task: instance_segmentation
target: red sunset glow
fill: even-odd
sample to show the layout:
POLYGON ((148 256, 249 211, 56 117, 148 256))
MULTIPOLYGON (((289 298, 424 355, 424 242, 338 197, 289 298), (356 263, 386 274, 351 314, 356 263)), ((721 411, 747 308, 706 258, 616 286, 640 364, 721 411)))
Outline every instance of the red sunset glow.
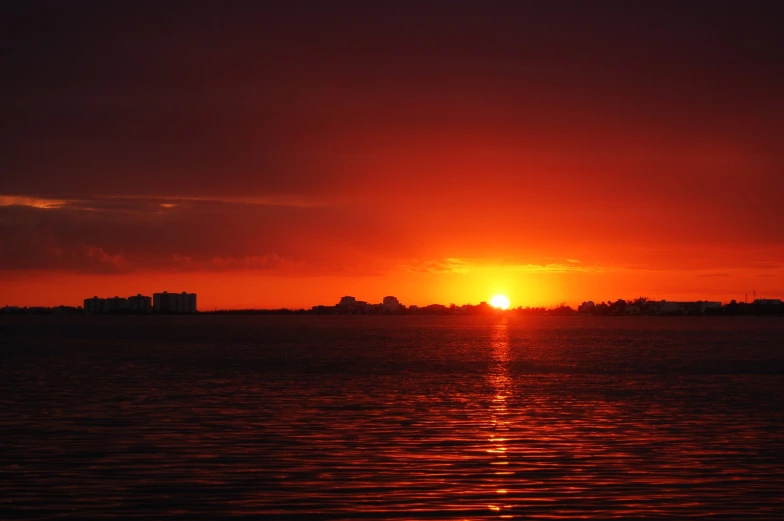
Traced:
POLYGON ((685 5, 667 12, 606 4, 536 8, 497 3, 480 12, 431 5, 379 5, 371 12, 346 5, 215 10, 197 6, 174 16, 165 5, 133 11, 107 3, 92 6, 89 15, 60 6, 43 15, 34 6, 18 8, 15 28, 37 34, 4 51, 2 183, 0 189, 0 305, 78 305, 86 297, 189 290, 199 294, 201 308, 308 307, 351 294, 374 302, 391 293, 407 304, 480 302, 504 294, 518 307, 644 296, 668 299, 742 300, 745 294, 784 295, 784 230, 777 215, 784 184, 780 171, 783 100, 780 31, 770 18, 719 8, 707 14, 685 5))

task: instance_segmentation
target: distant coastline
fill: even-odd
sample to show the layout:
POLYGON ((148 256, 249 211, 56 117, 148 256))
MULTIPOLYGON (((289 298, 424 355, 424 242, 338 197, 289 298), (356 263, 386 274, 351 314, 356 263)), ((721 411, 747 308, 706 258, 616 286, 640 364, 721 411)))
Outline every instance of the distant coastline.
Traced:
POLYGON ((81 307, 69 306, 44 307, 40 306, 27 307, 7 306, 0 308, 0 315, 118 315, 257 315, 345 315, 468 316, 495 315, 518 316, 735 316, 784 315, 784 302, 780 299, 756 299, 749 303, 732 301, 726 304, 710 301, 677 302, 664 300, 656 301, 641 297, 636 299, 601 302, 586 301, 576 308, 565 304, 549 307, 520 307, 503 310, 494 308, 485 302, 476 305, 468 304, 462 306, 435 304, 424 306, 405 306, 395 300, 376 305, 355 305, 356 301, 344 301, 334 306, 317 305, 309 309, 278 308, 274 309, 220 309, 205 311, 189 310, 182 313, 172 309, 160 311, 123 308, 101 313, 91 313, 81 307))

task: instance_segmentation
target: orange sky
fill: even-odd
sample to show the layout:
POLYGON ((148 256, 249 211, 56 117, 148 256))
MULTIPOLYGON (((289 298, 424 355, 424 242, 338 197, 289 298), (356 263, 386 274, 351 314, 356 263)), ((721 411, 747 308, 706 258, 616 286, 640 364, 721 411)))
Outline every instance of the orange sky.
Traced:
POLYGON ((406 267, 375 275, 287 275, 265 274, 255 270, 204 271, 171 273, 94 274, 20 271, 0 283, 3 300, 0 305, 80 305, 82 299, 93 294, 107 296, 186 290, 198 292, 200 310, 251 308, 307 308, 316 304, 335 304, 343 294, 349 294, 371 302, 380 302, 385 295, 396 294, 405 304, 454 303, 476 303, 489 300, 493 294, 506 294, 511 300, 512 306, 550 306, 564 301, 573 306, 587 299, 605 300, 643 296, 673 300, 744 300, 744 291, 752 298, 752 288, 756 288, 758 297, 780 296, 781 292, 764 292, 765 287, 781 287, 782 270, 776 270, 764 277, 755 269, 734 269, 727 272, 612 268, 582 268, 574 264, 541 266, 485 265, 453 266, 453 271, 413 271, 406 267), (647 288, 636 292, 632 288, 647 288))
POLYGON ((10 20, 1 63, 7 79, 0 97, 0 170, 0 305, 79 304, 84 297, 187 290, 199 293, 199 308, 296 307, 335 303, 345 293, 374 303, 391 293, 407 304, 478 302, 504 292, 516 307, 635 297, 724 300, 784 296, 784 233, 779 208, 784 186, 780 137, 784 132, 784 38, 767 6, 609 2, 599 4, 561 1, 535 6, 503 2, 433 2, 362 9, 349 5, 199 5, 186 12, 164 1, 153 6, 92 5, 88 10, 50 5, 22 6, 3 18, 10 20))

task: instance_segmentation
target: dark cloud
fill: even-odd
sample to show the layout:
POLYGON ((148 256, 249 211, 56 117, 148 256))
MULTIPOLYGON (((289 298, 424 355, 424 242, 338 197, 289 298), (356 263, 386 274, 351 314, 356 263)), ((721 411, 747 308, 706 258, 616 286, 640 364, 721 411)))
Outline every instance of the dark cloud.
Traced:
MULTIPOLYGON (((109 270, 230 270, 235 269, 276 271, 288 274, 366 272, 377 269, 368 260, 373 256, 357 246, 363 236, 371 236, 371 229, 381 233, 385 226, 381 218, 372 223, 367 207, 352 205, 330 205, 280 201, 230 202, 190 199, 100 198, 57 201, 58 207, 51 207, 53 200, 30 197, 5 201, 28 203, 0 206, 0 268, 46 268, 101 272, 109 270)), ((386 238, 367 239, 366 244, 383 247, 386 238)))
POLYGON ((82 241, 67 242, 59 238, 52 220, 44 219, 31 226, 27 225, 12 228, 4 226, 0 229, 0 269, 42 269, 71 270, 95 273, 114 273, 126 271, 131 267, 121 252, 108 252, 100 246, 82 241))

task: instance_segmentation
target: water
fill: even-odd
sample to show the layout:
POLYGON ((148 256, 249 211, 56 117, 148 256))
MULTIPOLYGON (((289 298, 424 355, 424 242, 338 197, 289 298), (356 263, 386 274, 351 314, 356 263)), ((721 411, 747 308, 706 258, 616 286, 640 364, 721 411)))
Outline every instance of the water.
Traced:
POLYGON ((784 320, 775 318, 429 317, 272 317, 268 316, 116 317, 2 317, 0 336, 0 515, 1 519, 201 518, 261 516, 271 519, 509 519, 700 517, 712 519, 781 519, 784 506, 784 320))

